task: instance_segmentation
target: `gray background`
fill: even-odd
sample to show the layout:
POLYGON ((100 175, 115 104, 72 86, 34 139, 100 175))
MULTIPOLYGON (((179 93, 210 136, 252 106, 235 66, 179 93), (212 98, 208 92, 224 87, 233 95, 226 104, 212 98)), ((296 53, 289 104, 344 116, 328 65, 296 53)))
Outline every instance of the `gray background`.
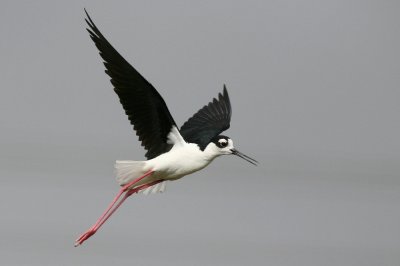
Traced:
POLYGON ((308 1, 81 1, 1 1, 0 6, 0 87, 0 211, 0 264, 5 265, 326 265, 400 265, 400 180, 400 125, 399 89, 400 79, 399 1, 308 1), (73 248, 74 239, 95 221, 118 190, 113 175, 114 159, 143 159, 144 154, 112 90, 96 49, 85 31, 84 6, 110 42, 162 93, 179 125, 221 91, 223 82, 227 84, 233 106, 232 127, 226 134, 233 138, 237 147, 260 161, 260 167, 255 167, 235 157, 219 158, 205 170, 169 184, 165 194, 132 197, 96 235, 79 248, 73 248))

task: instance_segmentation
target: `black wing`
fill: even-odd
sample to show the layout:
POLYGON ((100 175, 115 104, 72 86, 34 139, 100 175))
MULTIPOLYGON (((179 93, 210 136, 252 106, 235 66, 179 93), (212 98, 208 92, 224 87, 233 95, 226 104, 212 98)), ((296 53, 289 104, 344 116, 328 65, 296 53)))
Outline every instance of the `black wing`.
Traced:
POLYGON ((180 130, 181 135, 186 141, 190 143, 194 143, 198 144, 201 150, 204 150, 213 138, 217 136, 222 132, 226 130, 230 127, 231 113, 231 106, 227 90, 225 84, 224 86, 223 93, 218 95, 218 101, 215 97, 212 102, 202 108, 187 121, 183 125, 180 130))
POLYGON ((171 145, 167 143, 167 136, 172 127, 176 125, 163 99, 153 86, 144 78, 118 53, 101 33, 93 22, 89 15, 85 10, 87 17, 86 21, 90 29, 87 30, 99 51, 100 55, 103 59, 106 68, 105 72, 111 77, 111 82, 130 121, 142 145, 147 150, 146 157, 151 159, 170 150, 171 145))

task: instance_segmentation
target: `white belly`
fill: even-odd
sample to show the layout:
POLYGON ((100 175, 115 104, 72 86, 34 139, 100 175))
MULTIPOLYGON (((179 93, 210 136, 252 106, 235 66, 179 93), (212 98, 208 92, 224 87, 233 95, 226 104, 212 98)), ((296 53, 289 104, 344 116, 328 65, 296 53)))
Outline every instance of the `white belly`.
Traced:
POLYGON ((215 158, 210 158, 210 156, 206 156, 195 144, 186 144, 186 145, 174 148, 170 151, 155 158, 146 162, 147 167, 155 172, 154 175, 157 179, 174 180, 202 169, 208 165, 215 158))

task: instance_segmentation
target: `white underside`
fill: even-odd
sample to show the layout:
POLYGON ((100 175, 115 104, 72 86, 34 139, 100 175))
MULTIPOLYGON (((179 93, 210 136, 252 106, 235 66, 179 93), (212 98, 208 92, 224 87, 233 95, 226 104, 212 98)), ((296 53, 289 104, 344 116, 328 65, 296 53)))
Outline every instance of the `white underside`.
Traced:
POLYGON ((145 161, 116 161, 115 166, 116 179, 119 185, 123 186, 136 179, 142 176, 149 171, 154 171, 154 173, 147 177, 136 183, 134 187, 155 181, 160 179, 164 181, 157 184, 142 191, 145 194, 150 194, 164 192, 166 186, 165 181, 171 180, 175 180, 204 168, 206 166, 212 161, 201 155, 203 154, 195 144, 187 144, 183 146, 174 148, 170 151, 151 160, 145 161))
POLYGON ((141 191, 144 194, 150 194, 164 192, 166 187, 166 183, 165 181, 178 179, 188 174, 198 171, 208 165, 217 155, 213 153, 205 151, 201 151, 196 144, 185 143, 181 136, 176 128, 174 126, 168 136, 168 142, 174 145, 169 152, 162 154, 155 158, 147 161, 116 161, 115 165, 116 181, 122 186, 142 176, 149 171, 154 171, 154 173, 135 184, 135 187, 144 184, 158 180, 165 180, 157 184, 141 191))

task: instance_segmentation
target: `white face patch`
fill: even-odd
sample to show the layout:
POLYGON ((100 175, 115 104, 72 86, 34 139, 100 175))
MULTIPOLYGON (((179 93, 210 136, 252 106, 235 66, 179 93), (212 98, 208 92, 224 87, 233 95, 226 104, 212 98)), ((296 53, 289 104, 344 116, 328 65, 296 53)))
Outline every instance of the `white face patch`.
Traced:
POLYGON ((209 144, 204 151, 207 155, 211 156, 211 158, 214 158, 221 155, 228 155, 232 154, 232 149, 234 149, 233 142, 229 137, 221 136, 217 136, 219 137, 213 140, 209 144))

